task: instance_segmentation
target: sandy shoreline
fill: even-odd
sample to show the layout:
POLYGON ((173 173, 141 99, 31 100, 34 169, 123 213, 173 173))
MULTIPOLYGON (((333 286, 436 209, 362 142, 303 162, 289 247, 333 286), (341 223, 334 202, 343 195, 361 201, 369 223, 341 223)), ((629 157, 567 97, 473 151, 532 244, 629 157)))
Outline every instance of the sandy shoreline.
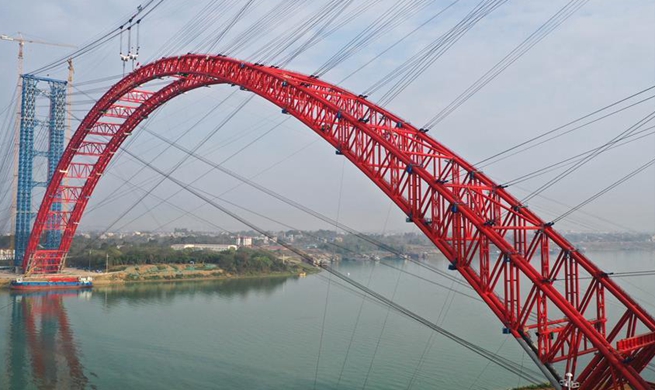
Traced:
MULTIPOLYGON (((303 265, 298 270, 275 272, 257 272, 237 274, 226 272, 218 268, 204 265, 170 264, 160 264, 156 265, 149 265, 129 266, 122 270, 105 273, 96 273, 67 267, 59 276, 92 276, 94 286, 104 286, 143 283, 161 283, 189 281, 224 280, 258 278, 281 277, 296 277, 318 272, 318 269, 303 265)), ((11 281, 15 279, 18 275, 8 272, 0 272, 0 288, 8 289, 11 281)))

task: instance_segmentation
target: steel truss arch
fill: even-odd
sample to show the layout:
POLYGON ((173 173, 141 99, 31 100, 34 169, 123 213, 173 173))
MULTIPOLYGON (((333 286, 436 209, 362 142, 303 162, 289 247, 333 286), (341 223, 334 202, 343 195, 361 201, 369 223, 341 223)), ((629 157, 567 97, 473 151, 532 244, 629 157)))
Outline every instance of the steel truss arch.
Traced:
POLYGON ((67 147, 41 204, 23 262, 25 272, 57 272, 62 265, 90 196, 115 153, 138 124, 157 108, 186 91, 212 84, 228 83, 260 95, 299 120, 328 142, 378 186, 439 249, 498 317, 506 330, 531 351, 535 359, 554 374, 551 364, 564 361, 566 372, 579 372, 576 379, 587 389, 623 389, 626 384, 641 390, 653 388, 640 374, 655 355, 655 320, 602 271, 555 230, 483 173, 419 129, 366 99, 311 76, 221 56, 188 54, 183 56, 164 58, 137 69, 113 86, 95 105, 81 123, 67 147), (61 231, 59 248, 40 249, 39 245, 47 231, 61 231), (141 86, 153 80, 168 77, 173 81, 155 92, 144 91, 141 86), (606 297, 615 301, 622 311, 616 319, 607 318, 606 297), (582 370, 578 370, 578 357, 593 354, 582 370))

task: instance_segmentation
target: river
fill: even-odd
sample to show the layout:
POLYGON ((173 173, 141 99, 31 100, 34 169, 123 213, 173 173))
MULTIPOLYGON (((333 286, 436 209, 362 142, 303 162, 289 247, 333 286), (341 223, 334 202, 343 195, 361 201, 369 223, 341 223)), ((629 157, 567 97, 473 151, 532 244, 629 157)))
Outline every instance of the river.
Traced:
MULTIPOLYGON (((303 278, 273 278, 99 287, 92 291, 23 295, 0 292, 0 354, 6 363, 0 374, 0 389, 364 389, 506 389, 528 383, 452 341, 397 313, 363 298, 324 273, 303 278)), ((380 263, 345 262, 338 266, 340 271, 449 330, 453 333, 536 371, 534 365, 511 337, 502 334, 501 324, 484 304, 468 296, 474 292, 410 262, 397 261, 389 264, 404 269, 404 273, 380 263), (456 294, 430 281, 456 289, 456 294)), ((603 252, 588 255, 607 271, 655 270, 655 252, 603 252)), ((651 313, 655 313, 655 283, 651 277, 618 278, 619 283, 651 313)), ((445 259, 428 259, 433 266, 446 270, 445 259)), ((655 371, 645 371, 649 380, 655 380, 655 371)))

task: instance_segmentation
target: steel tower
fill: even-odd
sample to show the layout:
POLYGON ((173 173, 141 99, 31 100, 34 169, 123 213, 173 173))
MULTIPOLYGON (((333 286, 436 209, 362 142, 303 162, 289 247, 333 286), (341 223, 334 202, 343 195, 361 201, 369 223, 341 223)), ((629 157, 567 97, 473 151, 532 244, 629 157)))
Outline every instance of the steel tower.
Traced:
MULTIPOLYGON (((31 232, 34 213, 32 209, 32 192, 35 187, 47 187, 50 180, 53 176, 58 163, 64 149, 64 141, 66 110, 66 81, 57 80, 29 75, 22 75, 21 112, 19 142, 17 201, 15 243, 16 241, 14 263, 18 273, 21 267, 28 240, 31 232), (34 164, 35 157, 42 157, 47 159, 47 174, 44 180, 35 179, 34 164), (48 110, 43 116, 38 115, 39 107, 36 100, 40 97, 44 97, 49 101, 48 110), (34 140, 47 136, 47 150, 39 150, 34 140), (45 84, 46 88, 39 87, 45 84)), ((62 235, 59 231, 46 229, 45 247, 58 247, 62 235)), ((61 203, 53 202, 50 210, 57 211, 61 209, 61 203)))

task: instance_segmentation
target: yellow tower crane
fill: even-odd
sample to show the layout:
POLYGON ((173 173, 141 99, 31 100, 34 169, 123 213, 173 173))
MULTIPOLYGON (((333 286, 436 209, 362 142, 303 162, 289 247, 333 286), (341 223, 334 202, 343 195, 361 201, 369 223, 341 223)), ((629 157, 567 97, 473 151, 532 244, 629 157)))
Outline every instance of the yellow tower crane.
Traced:
POLYGON ((0 40, 11 41, 18 43, 19 47, 18 56, 18 72, 19 76, 22 75, 23 71, 24 49, 25 43, 41 44, 45 45, 54 46, 74 48, 77 47, 73 45, 57 43, 38 40, 25 39, 19 31, 17 36, 9 36, 4 34, 0 35, 0 40))

